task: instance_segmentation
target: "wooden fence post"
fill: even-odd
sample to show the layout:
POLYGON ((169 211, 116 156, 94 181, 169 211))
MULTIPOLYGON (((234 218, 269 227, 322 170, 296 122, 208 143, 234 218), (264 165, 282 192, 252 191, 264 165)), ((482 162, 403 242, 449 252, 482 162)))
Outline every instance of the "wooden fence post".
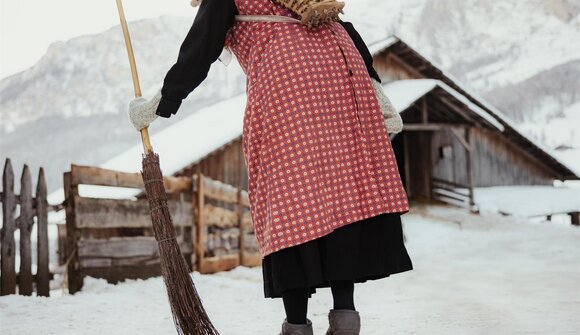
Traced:
POLYGON ((79 269, 77 246, 77 234, 75 210, 75 197, 78 196, 78 186, 73 182, 73 178, 72 174, 73 170, 71 167, 71 172, 65 172, 63 176, 64 193, 65 201, 67 241, 67 265, 68 289, 70 294, 73 294, 81 290, 83 282, 79 269))
POLYGON ((0 295, 16 294, 15 252, 15 247, 14 232, 16 227, 14 219, 14 213, 16 206, 16 197, 14 193, 14 175, 10 159, 6 159, 3 174, 3 189, 2 196, 3 220, 3 226, 0 233, 1 247, 1 253, 0 266, 1 270, 0 281, 0 295))
POLYGON ((44 296, 48 297, 50 289, 49 286, 50 277, 49 268, 49 256, 48 231, 48 216, 47 187, 42 166, 39 171, 36 193, 36 205, 37 227, 37 271, 36 282, 37 296, 44 296))
POLYGON ((204 228, 204 203, 205 199, 204 192, 204 177, 203 173, 199 172, 197 174, 197 191, 196 198, 197 202, 195 210, 196 216, 196 243, 195 247, 196 259, 196 267, 198 272, 203 273, 204 248, 203 230, 204 228))
POLYGON ((33 213, 32 182, 29 168, 25 163, 21 177, 21 185, 19 198, 20 210, 20 214, 17 220, 17 224, 20 231, 20 264, 18 276, 18 290, 20 295, 32 295, 33 285, 32 273, 31 242, 31 232, 34 220, 33 213))

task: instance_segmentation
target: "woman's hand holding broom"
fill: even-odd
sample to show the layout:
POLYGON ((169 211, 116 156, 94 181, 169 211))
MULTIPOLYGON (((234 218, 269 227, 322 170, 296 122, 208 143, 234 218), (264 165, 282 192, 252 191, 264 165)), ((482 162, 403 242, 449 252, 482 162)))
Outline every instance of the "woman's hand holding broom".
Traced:
POLYGON ((149 126, 158 116, 156 113, 156 111, 161 99, 161 91, 159 90, 152 99, 148 100, 142 97, 137 97, 130 101, 129 106, 128 112, 129 118, 131 122, 136 129, 138 131, 149 126))

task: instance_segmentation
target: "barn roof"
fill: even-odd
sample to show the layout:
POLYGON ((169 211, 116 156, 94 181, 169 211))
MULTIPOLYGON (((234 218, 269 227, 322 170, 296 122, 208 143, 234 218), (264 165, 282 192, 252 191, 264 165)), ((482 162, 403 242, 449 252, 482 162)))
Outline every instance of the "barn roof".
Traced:
POLYGON ((408 66, 407 69, 413 73, 418 78, 429 78, 439 80, 451 88, 496 119, 504 128, 503 134, 512 142, 516 144, 523 150, 540 161, 559 175, 561 179, 580 179, 580 175, 565 163, 560 160, 554 155, 553 151, 517 130, 516 126, 513 121, 502 112, 490 104, 484 99, 472 91, 451 75, 442 71, 440 67, 424 57, 405 42, 396 36, 391 35, 384 39, 370 44, 369 49, 373 56, 389 55, 398 59, 408 66))
MULTIPOLYGON (((164 175, 172 175, 186 166, 203 158, 241 135, 242 131, 244 108, 246 101, 246 94, 241 94, 232 98, 205 107, 193 113, 184 119, 169 126, 150 136, 153 149, 160 154, 160 165, 164 175)), ((119 171, 136 172, 141 169, 141 155, 144 149, 140 143, 99 166, 100 167, 119 171)), ((189 107, 185 104, 184 109, 189 107)))
POLYGON ((501 131, 505 130, 503 125, 487 112, 472 102, 443 82, 439 80, 431 79, 413 79, 411 80, 401 80, 383 84, 386 94, 394 105, 395 109, 401 113, 411 108, 413 104, 422 98, 431 95, 436 96, 439 103, 448 107, 440 110, 436 108, 430 109, 429 118, 435 118, 435 122, 464 123, 474 123, 501 131))

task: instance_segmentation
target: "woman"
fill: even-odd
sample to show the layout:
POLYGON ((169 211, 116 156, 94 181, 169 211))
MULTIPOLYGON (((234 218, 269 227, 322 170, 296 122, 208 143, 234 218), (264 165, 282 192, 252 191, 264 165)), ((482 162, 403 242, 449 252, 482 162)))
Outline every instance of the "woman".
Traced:
POLYGON ((408 212, 409 208, 375 90, 381 80, 372 66, 372 58, 362 39, 350 23, 340 21, 327 23, 312 29, 297 23, 236 21, 236 15, 275 15, 301 19, 295 11, 271 0, 204 0, 201 5, 192 26, 180 48, 178 58, 167 74, 160 92, 152 100, 134 99, 130 105, 131 119, 136 129, 141 129, 160 116, 167 118, 176 113, 183 99, 205 79, 211 64, 217 60, 224 46, 233 51, 247 77, 247 102, 243 124, 243 151, 248 173, 248 193, 254 230, 261 251, 265 298, 282 298, 286 314, 281 334, 312 334, 312 322, 307 317, 308 298, 320 287, 331 287, 334 306, 329 312, 329 334, 360 334, 360 318, 353 301, 354 284, 414 269, 403 242, 400 214, 408 212))

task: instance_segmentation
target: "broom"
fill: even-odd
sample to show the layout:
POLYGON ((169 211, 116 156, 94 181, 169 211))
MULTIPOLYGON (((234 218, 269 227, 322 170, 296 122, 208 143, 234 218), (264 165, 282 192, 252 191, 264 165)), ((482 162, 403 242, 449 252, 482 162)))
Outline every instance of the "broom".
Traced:
MULTIPOLYGON (((140 130, 145 153, 142 158, 142 169, 141 174, 149 204, 152 223, 155 236, 158 244, 162 274, 164 280, 175 326, 179 335, 215 335, 219 334, 211 322, 202 304, 194 284, 186 261, 181 252, 176 239, 176 234, 167 203, 167 197, 159 162, 159 156, 152 149, 148 133, 148 128, 146 127, 140 130)), ((131 69, 135 93, 135 97, 140 97, 141 93, 132 46, 121 0, 116 0, 118 10, 123 31, 131 69)))

